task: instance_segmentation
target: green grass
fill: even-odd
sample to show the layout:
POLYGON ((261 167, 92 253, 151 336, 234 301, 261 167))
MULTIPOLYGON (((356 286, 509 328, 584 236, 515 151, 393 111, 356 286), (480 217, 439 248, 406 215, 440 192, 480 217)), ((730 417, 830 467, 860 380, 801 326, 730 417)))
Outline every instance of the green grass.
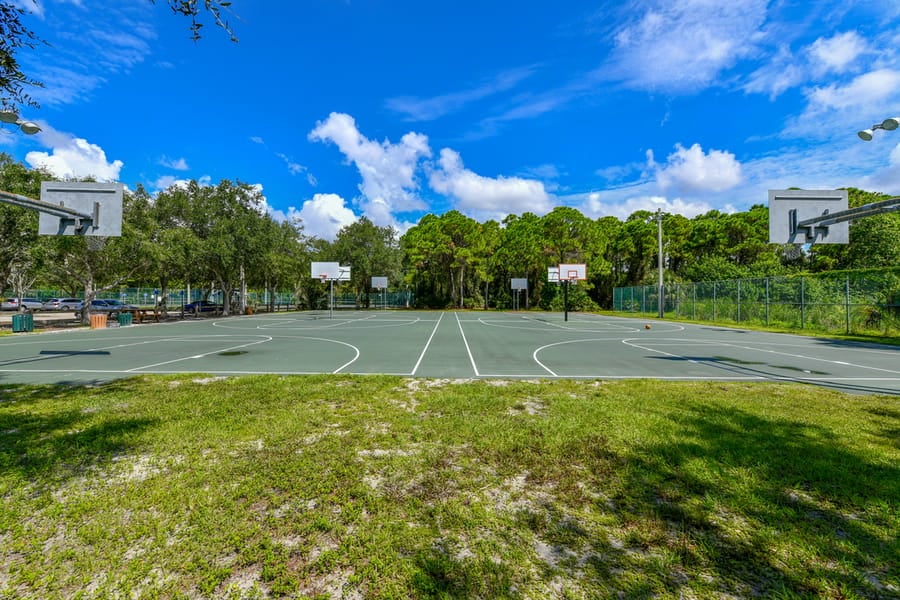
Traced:
POLYGON ((894 396, 857 396, 796 384, 755 384, 568 381, 445 381, 349 376, 208 378, 184 376, 135 378, 94 387, 8 386, 0 388, 0 598, 606 598, 737 598, 890 598, 900 594, 900 409, 894 396))

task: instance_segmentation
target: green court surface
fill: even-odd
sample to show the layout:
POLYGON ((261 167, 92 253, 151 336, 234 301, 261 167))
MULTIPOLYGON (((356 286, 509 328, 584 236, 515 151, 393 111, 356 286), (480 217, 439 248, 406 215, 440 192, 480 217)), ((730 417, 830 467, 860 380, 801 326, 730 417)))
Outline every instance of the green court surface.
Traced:
POLYGON ((213 375, 351 373, 440 378, 651 378, 668 380, 797 381, 858 393, 900 394, 900 348, 895 347, 664 321, 651 321, 575 313, 566 322, 561 313, 522 313, 372 310, 281 313, 101 329, 19 334, 0 338, 0 381, 7 383, 89 383, 148 373, 205 373, 213 375))

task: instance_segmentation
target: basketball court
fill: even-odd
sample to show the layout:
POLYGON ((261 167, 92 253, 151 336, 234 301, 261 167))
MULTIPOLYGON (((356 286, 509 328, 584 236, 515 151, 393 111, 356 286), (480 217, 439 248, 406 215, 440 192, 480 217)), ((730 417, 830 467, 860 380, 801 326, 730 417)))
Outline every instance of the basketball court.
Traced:
POLYGON ((43 383, 76 384, 96 383, 143 374, 201 373, 216 376, 263 374, 381 374, 433 378, 567 378, 688 380, 692 381, 799 382, 857 393, 900 394, 900 348, 703 325, 570 313, 566 322, 562 313, 524 313, 372 310, 281 313, 99 329, 84 329, 36 334, 19 334, 0 338, 0 381, 7 383, 43 383))

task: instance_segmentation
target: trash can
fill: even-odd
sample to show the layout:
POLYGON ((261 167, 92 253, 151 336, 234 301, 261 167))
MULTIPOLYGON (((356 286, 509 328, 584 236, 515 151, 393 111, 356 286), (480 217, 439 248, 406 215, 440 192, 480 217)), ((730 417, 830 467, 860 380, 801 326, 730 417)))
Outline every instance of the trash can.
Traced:
POLYGON ((99 329, 106 328, 107 324, 107 314, 103 313, 97 314, 90 314, 90 329, 99 329))
POLYGON ((133 321, 133 317, 132 313, 128 312, 120 312, 117 317, 118 323, 121 326, 127 326, 132 325, 133 321))
POLYGON ((24 331, 29 332, 33 332, 34 328, 34 318, 33 313, 29 312, 23 314, 24 320, 24 331))
POLYGON ((25 314, 14 314, 12 317, 12 332, 22 332, 26 331, 25 326, 25 314))

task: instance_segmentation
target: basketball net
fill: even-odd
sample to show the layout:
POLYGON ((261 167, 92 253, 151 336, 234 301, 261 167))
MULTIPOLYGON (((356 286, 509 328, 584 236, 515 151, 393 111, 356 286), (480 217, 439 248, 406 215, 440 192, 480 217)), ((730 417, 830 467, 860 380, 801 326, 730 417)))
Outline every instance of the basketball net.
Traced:
POLYGON ((94 236, 88 235, 85 236, 87 249, 90 251, 98 251, 104 249, 107 238, 106 236, 94 236))

